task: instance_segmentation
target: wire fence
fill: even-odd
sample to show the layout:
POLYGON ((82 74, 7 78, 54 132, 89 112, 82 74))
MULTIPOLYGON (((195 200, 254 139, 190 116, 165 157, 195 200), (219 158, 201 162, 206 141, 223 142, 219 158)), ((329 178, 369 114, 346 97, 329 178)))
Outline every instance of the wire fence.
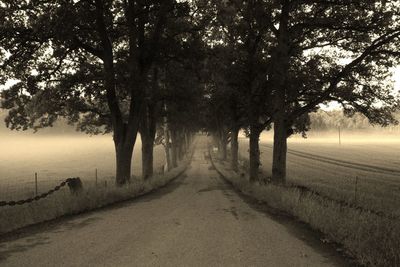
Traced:
MULTIPOLYGON (((21 200, 29 200, 38 198, 42 198, 57 191, 66 185, 74 178, 58 176, 56 173, 40 172, 34 172, 33 170, 31 177, 5 178, 0 176, 0 208, 2 205, 1 203, 10 203, 19 202, 23 204, 21 200)), ((100 168, 96 168, 90 171, 81 171, 77 176, 85 187, 107 187, 115 183, 115 176, 112 175, 113 170, 105 170, 100 168)), ((164 174, 164 167, 165 163, 161 160, 156 160, 154 164, 154 174, 164 174)), ((141 170, 136 170, 132 176, 130 181, 141 180, 141 170)))

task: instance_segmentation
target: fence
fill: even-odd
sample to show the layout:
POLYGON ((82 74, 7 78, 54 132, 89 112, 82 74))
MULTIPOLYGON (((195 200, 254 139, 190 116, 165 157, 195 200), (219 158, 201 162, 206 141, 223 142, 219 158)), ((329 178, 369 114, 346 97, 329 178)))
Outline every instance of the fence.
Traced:
MULTIPOLYGON (((23 202, 20 200, 37 200, 55 192, 59 190, 66 185, 69 185, 73 178, 57 178, 57 173, 50 173, 52 174, 37 172, 33 172, 31 177, 10 178, 6 179, 0 177, 0 208, 3 203, 8 203, 18 204, 23 202)), ((77 174, 85 187, 106 187, 114 183, 115 183, 115 177, 111 175, 114 170, 105 170, 100 168, 96 168, 91 171, 84 171, 77 174)), ((164 171, 164 162, 159 160, 155 162, 154 171, 155 174, 162 174, 164 171)), ((141 180, 141 171, 137 169, 137 172, 132 176, 131 180, 141 180)))
MULTIPOLYGON (((40 194, 37 193, 37 182, 36 184, 36 193, 35 197, 32 197, 24 199, 7 201, 0 201, 0 207, 5 206, 10 206, 21 205, 35 201, 45 198, 50 195, 61 189, 63 187, 67 185, 68 185, 72 193, 78 193, 78 191, 82 188, 82 184, 80 178, 78 177, 74 177, 76 178, 68 178, 60 183, 60 184, 51 189, 44 193, 40 194)), ((35 180, 37 181, 37 176, 35 173, 35 180)))

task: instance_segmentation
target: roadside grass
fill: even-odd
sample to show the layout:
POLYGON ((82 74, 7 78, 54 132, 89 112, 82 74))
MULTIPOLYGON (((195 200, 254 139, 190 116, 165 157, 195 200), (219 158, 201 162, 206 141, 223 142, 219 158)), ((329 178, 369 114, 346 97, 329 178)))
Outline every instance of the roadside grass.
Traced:
POLYGON ((215 156, 213 156, 213 165, 222 176, 236 188, 247 195, 265 203, 272 208, 283 211, 294 216, 298 219, 308 224, 313 228, 323 233, 326 237, 325 242, 332 241, 342 245, 346 252, 357 260, 361 265, 376 266, 400 266, 400 225, 399 221, 379 216, 375 214, 355 209, 349 206, 340 205, 334 201, 330 201, 311 192, 305 192, 296 188, 280 186, 274 185, 270 183, 265 184, 253 183, 249 183, 247 175, 239 175, 228 168, 229 164, 221 162, 215 160, 215 156))
POLYGON ((191 159, 191 155, 188 155, 185 159, 181 161, 178 167, 162 175, 160 174, 154 176, 145 181, 139 179, 135 179, 130 183, 121 187, 116 186, 114 182, 97 186, 83 183, 83 190, 78 194, 71 194, 67 186, 44 199, 19 206, 0 207, 0 234, 2 234, 16 230, 23 227, 51 220, 66 215, 72 215, 103 207, 110 204, 127 200, 143 195, 163 186, 175 179, 185 171, 191 159))
MULTIPOLYGON (((335 159, 375 166, 394 169, 399 171, 394 173, 355 169, 337 164, 332 164, 313 159, 288 154, 287 173, 287 183, 303 186, 311 189, 331 198, 368 209, 383 213, 395 217, 400 217, 400 175, 399 158, 397 154, 400 147, 399 143, 381 145, 370 143, 359 143, 340 147, 336 144, 319 144, 309 139, 308 143, 289 143, 289 149, 310 153, 322 156, 328 156, 335 159)), ((262 179, 267 180, 271 177, 272 155, 272 148, 267 146, 260 142, 262 179)), ((240 148, 240 159, 243 163, 248 165, 248 150, 247 140, 241 138, 240 148)))

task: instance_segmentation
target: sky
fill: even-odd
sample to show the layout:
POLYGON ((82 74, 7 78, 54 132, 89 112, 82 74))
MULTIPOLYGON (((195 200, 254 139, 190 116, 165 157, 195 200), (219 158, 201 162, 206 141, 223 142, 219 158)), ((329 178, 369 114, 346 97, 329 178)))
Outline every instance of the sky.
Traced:
MULTIPOLYGON (((393 70, 393 74, 394 86, 393 91, 400 96, 400 66, 399 66, 393 70)), ((341 105, 339 103, 335 102, 331 102, 327 105, 320 105, 321 109, 328 111, 333 110, 340 109, 341 107, 341 105)))

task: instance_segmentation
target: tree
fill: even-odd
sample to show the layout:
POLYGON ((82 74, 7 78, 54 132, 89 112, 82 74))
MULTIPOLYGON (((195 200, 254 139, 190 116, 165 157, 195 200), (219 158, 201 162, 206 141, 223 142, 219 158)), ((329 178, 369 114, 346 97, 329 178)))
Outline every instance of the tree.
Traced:
POLYGON ((395 122, 391 113, 397 105, 397 99, 392 95, 390 87, 383 85, 391 67, 395 62, 394 58, 399 56, 399 42, 400 30, 398 19, 400 7, 393 1, 351 1, 347 4, 340 1, 291 1, 285 0, 270 6, 273 10, 269 27, 274 34, 275 38, 271 55, 273 64, 270 73, 274 99, 274 144, 272 177, 275 182, 284 182, 286 175, 286 162, 287 138, 294 132, 293 128, 297 121, 306 118, 310 112, 317 110, 319 104, 334 100, 342 104, 347 114, 352 114, 356 111, 363 113, 373 123, 384 125, 395 122), (342 64, 339 59, 349 59, 348 63, 342 64))
POLYGON ((146 92, 144 102, 144 109, 141 120, 139 130, 142 143, 142 175, 143 179, 147 179, 153 175, 153 150, 156 133, 157 122, 157 118, 162 108, 162 103, 159 102, 157 98, 160 93, 158 71, 157 67, 154 67, 151 79, 151 83, 146 88, 146 92))
POLYGON ((216 14, 216 19, 212 29, 215 36, 213 42, 221 42, 225 53, 217 59, 223 66, 218 69, 224 78, 225 85, 229 90, 223 89, 228 110, 230 124, 232 156, 232 168, 237 169, 237 138, 240 127, 246 127, 250 140, 249 154, 250 162, 249 176, 251 181, 258 180, 260 162, 259 139, 260 134, 271 122, 269 98, 270 92, 266 86, 268 78, 266 74, 270 60, 265 55, 269 41, 269 31, 264 27, 268 14, 263 1, 254 1, 219 1, 215 2, 216 14))
POLYGON ((148 84, 148 76, 158 52, 163 49, 158 45, 169 15, 179 4, 172 0, 164 1, 113 1, 109 0, 81 1, 11 1, 4 1, 0 8, 0 13, 5 21, 0 27, 2 53, 1 58, 2 63, 1 76, 18 80, 17 84, 2 92, 2 107, 10 110, 6 121, 7 125, 13 129, 41 128, 51 126, 58 117, 66 117, 70 123, 77 123, 79 129, 89 133, 112 132, 116 153, 116 183, 123 184, 131 177, 131 160, 137 134, 145 107, 144 101, 148 84))

